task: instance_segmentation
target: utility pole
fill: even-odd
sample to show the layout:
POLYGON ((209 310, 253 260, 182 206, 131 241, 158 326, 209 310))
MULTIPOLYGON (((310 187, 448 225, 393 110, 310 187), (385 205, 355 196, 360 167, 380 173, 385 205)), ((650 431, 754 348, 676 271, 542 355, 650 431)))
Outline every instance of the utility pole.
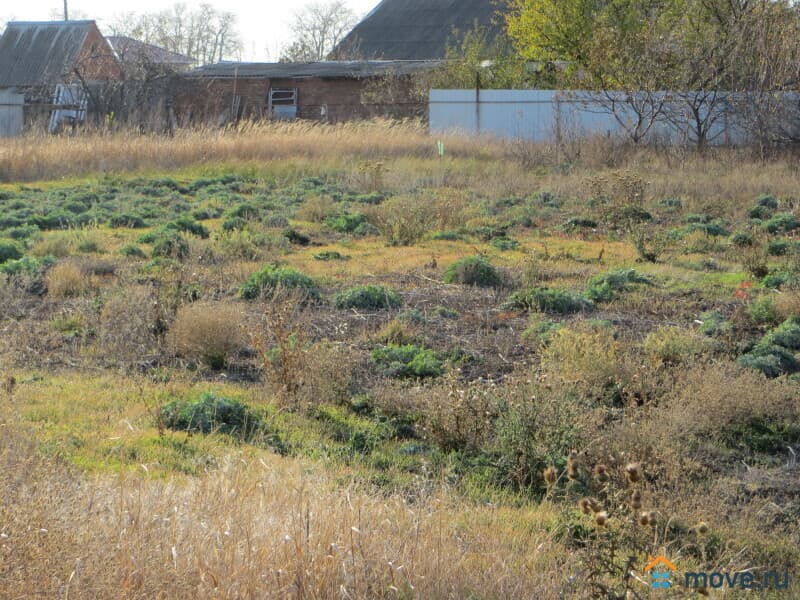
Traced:
POLYGON ((68 0, 64 0, 63 5, 64 22, 69 20, 68 15, 68 0))

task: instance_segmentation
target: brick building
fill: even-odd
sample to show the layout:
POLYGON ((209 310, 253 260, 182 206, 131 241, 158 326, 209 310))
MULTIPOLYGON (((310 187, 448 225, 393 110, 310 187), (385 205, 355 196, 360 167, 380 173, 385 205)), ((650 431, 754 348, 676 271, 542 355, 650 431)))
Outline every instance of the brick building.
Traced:
POLYGON ((312 63, 221 63, 203 66, 187 74, 187 85, 176 101, 176 112, 189 120, 222 123, 234 121, 244 118, 310 119, 333 123, 347 120, 368 118, 378 116, 411 117, 424 115, 427 97, 414 87, 413 75, 435 67, 439 63, 435 61, 324 61, 312 63))

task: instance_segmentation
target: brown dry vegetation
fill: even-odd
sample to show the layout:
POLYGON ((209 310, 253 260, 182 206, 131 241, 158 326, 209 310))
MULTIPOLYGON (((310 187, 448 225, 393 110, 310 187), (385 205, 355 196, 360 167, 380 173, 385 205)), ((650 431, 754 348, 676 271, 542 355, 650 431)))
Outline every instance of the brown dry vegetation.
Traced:
POLYGON ((398 598, 648 598, 647 556, 664 553, 684 569, 755 573, 796 568, 799 561, 800 449, 800 221, 799 176, 791 157, 752 161, 743 150, 721 149, 702 154, 631 149, 603 139, 558 148, 447 137, 444 161, 435 156, 433 140, 415 124, 372 123, 331 127, 276 124, 219 132, 183 132, 170 139, 127 134, 0 140, 0 209, 2 246, 25 256, 0 263, 0 575, 7 597, 398 598), (461 285, 465 272, 486 287, 461 285))

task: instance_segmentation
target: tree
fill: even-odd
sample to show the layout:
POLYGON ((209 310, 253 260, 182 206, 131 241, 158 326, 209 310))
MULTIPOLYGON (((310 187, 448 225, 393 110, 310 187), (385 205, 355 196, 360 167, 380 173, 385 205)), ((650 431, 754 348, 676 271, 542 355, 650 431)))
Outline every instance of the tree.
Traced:
POLYGON ((602 4, 596 0, 510 0, 506 17, 508 35, 515 44, 524 58, 532 61, 547 62, 562 60, 579 65, 585 65, 588 59, 594 29, 593 25, 599 16, 602 4))
MULTIPOLYGON (((659 121, 672 123, 672 130, 683 130, 686 139, 702 150, 725 130, 718 125, 730 113, 735 91, 753 100, 753 90, 778 90, 797 73, 798 11, 789 0, 509 0, 510 10, 506 17, 508 32, 524 58, 540 61, 567 60, 572 85, 589 86, 593 103, 613 115, 635 144, 649 135, 659 121)), ((752 118, 762 117, 784 101, 775 101, 775 94, 765 93, 757 97, 765 106, 751 110, 752 118)))
POLYGON ((190 9, 184 3, 176 3, 172 8, 152 13, 128 13, 119 15, 110 28, 114 35, 125 35, 194 58, 202 65, 239 57, 242 47, 240 35, 236 27, 236 17, 233 13, 217 10, 210 5, 204 3, 190 9))
POLYGON ((461 35, 455 30, 453 37, 459 41, 447 47, 445 59, 442 64, 427 75, 425 83, 425 88, 473 88, 477 85, 484 88, 507 89, 529 87, 539 83, 539 74, 531 72, 526 62, 513 48, 507 38, 501 36, 490 41, 485 28, 478 27, 461 35))
POLYGON ((335 0, 328 2, 316 2, 309 4, 295 13, 290 29, 293 35, 293 41, 283 50, 280 58, 280 62, 310 62, 324 60, 354 26, 358 20, 354 12, 341 0, 335 0))

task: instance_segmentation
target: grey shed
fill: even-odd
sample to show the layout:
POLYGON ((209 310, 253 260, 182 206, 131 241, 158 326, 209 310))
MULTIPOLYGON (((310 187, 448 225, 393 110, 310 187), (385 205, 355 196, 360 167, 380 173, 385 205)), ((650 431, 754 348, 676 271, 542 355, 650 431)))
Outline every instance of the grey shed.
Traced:
POLYGON ((502 17, 497 16, 498 0, 383 0, 351 31, 332 53, 332 57, 348 57, 353 54, 368 59, 374 58, 396 60, 428 60, 445 58, 448 44, 454 42, 454 29, 461 34, 473 30, 476 25, 485 28, 491 39, 503 32, 502 17))

